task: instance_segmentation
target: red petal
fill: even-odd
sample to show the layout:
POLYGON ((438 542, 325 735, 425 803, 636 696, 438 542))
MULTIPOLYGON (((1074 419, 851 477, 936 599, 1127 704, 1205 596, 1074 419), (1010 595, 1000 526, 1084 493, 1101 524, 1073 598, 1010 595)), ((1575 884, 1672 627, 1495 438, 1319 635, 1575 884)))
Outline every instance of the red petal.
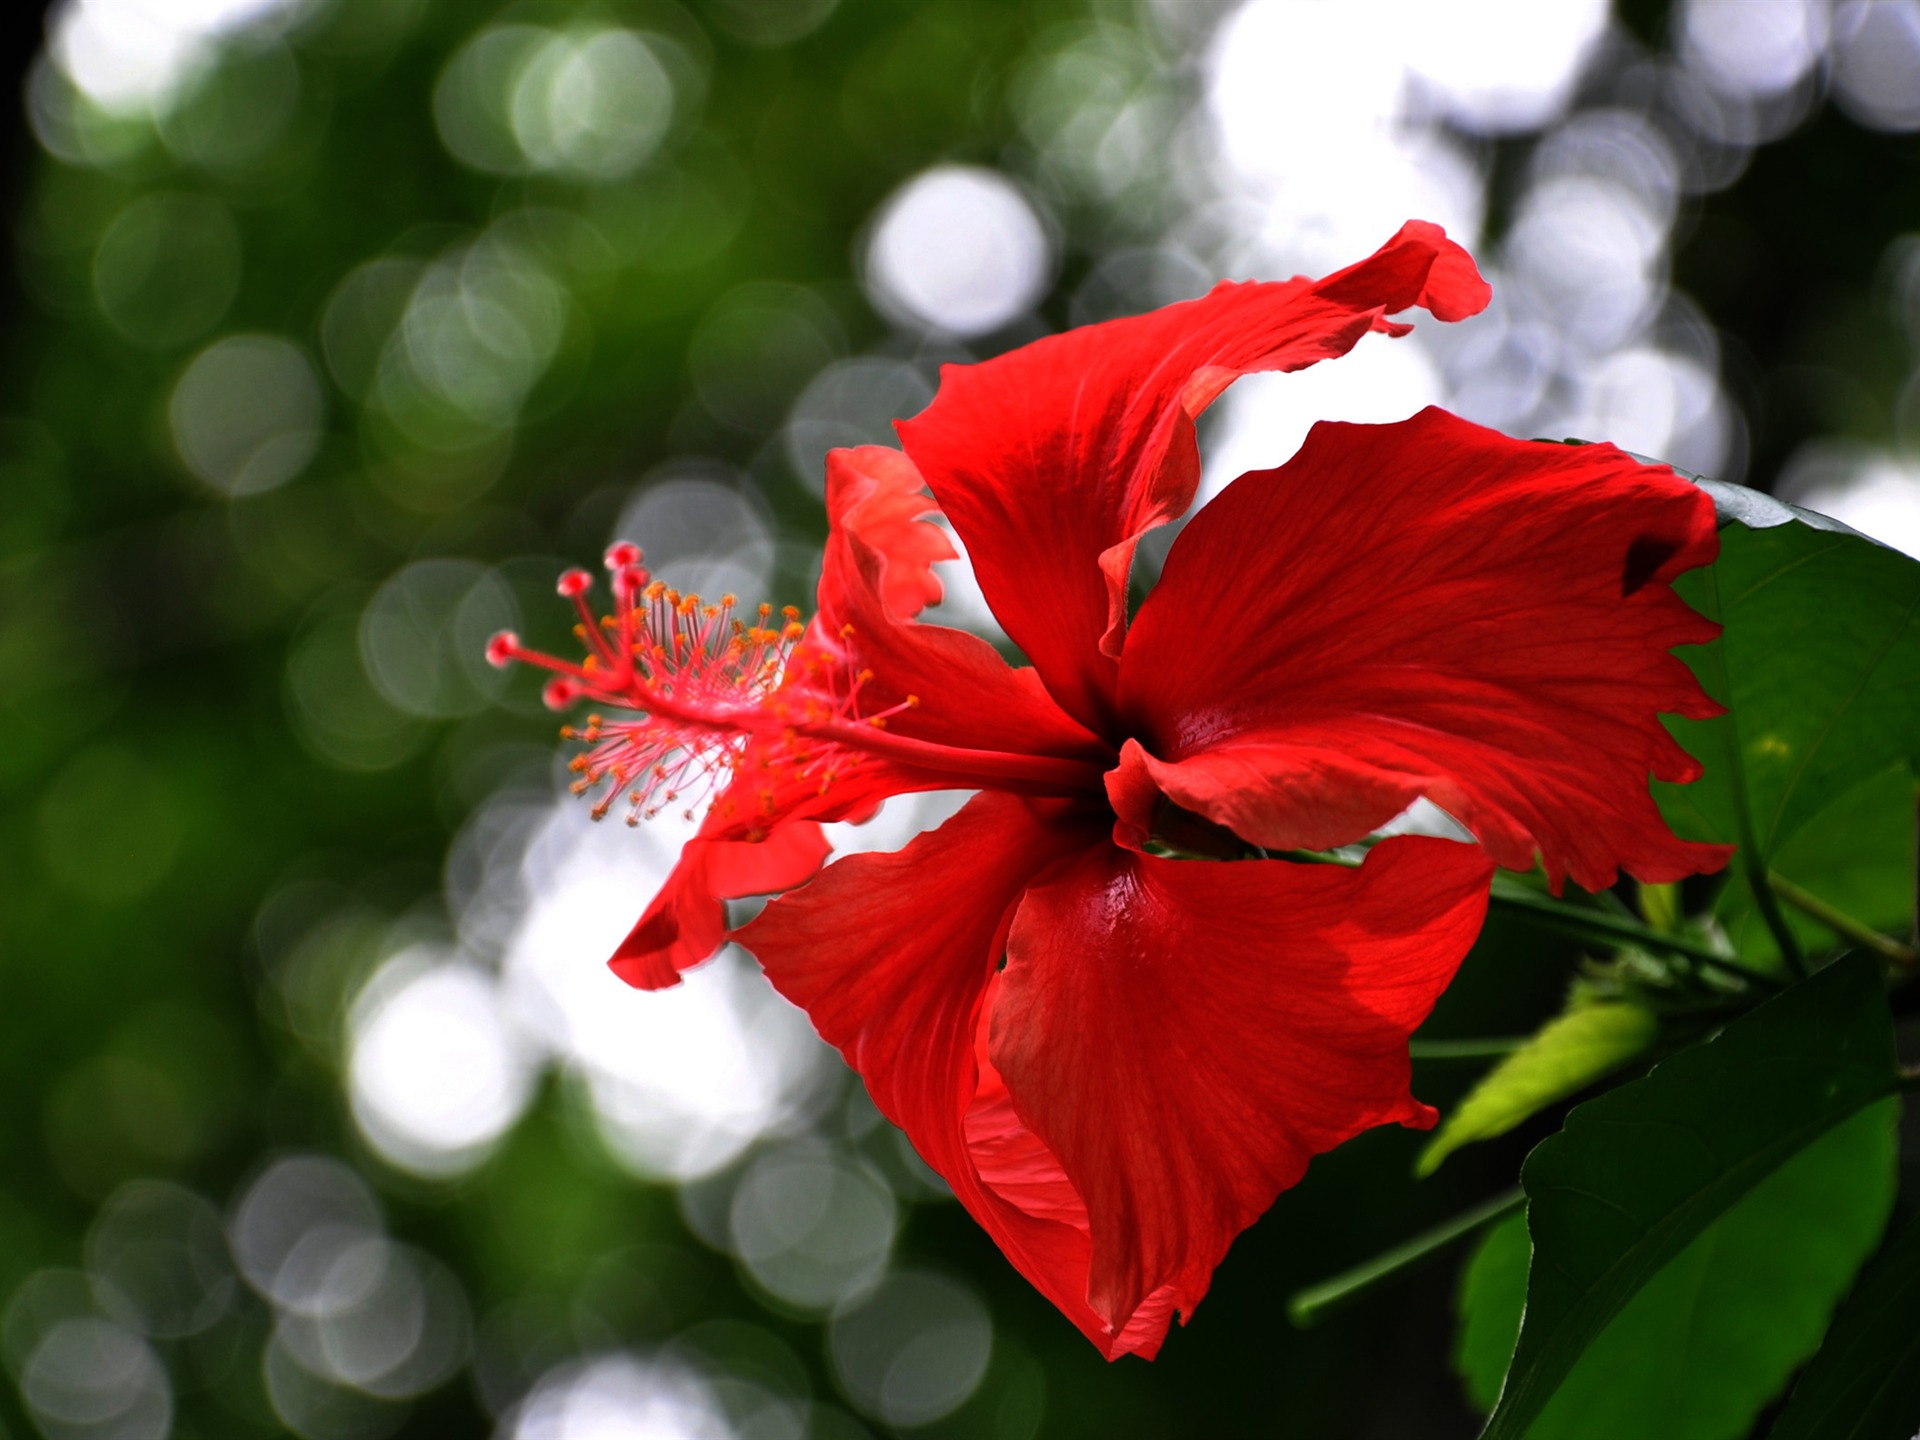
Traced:
POLYGON ((827 507, 834 538, 828 545, 820 588, 820 609, 838 624, 846 618, 838 612, 850 605, 864 612, 867 592, 877 596, 886 615, 908 621, 942 598, 943 587, 932 566, 958 557, 946 532, 926 518, 936 510, 917 470, 903 453, 880 445, 830 451, 827 461, 827 507))
POLYGON ((955 555, 945 532, 924 518, 934 508, 912 463, 898 451, 871 446, 832 452, 828 460, 829 535, 819 592, 819 612, 805 645, 842 654, 850 672, 871 671, 860 691, 862 716, 892 710, 913 696, 915 704, 887 717, 887 734, 969 753, 963 757, 922 749, 911 763, 862 755, 823 788, 818 775, 780 766, 739 768, 739 778, 715 800, 699 838, 689 843, 678 866, 611 961, 616 973, 641 989, 671 986, 682 971, 706 960, 726 937, 724 899, 783 890, 807 880, 826 857, 817 821, 865 818, 887 795, 938 788, 973 788, 978 777, 941 770, 942 761, 978 760, 981 751, 1021 757, 1071 757, 1082 770, 1111 763, 1113 753, 1059 709, 1031 670, 1016 670, 978 637, 911 619, 942 592, 931 566, 955 555))
POLYGON ((1099 822, 1075 818, 1061 805, 986 792, 937 830, 924 834, 900 852, 858 854, 834 863, 805 889, 775 901, 739 937, 759 958, 778 991, 807 1010, 817 1030, 861 1073, 879 1110, 900 1127, 1019 1271, 1106 1353, 1154 1353, 1166 1321, 1115 1334, 1086 1301, 1091 1249, 1083 1206, 1051 1157, 1011 1113, 997 1075, 977 1062, 976 1044, 985 996, 1017 898, 1035 876, 1077 848, 1105 847, 1099 822))
POLYGON ((1221 284, 1203 299, 1050 337, 979 365, 946 368, 935 400, 919 417, 898 426, 905 445, 967 547, 989 605, 1066 711, 1097 730, 1110 718, 1133 546, 1142 533, 1185 512, 1199 480, 1193 421, 1239 374, 1299 368, 1343 354, 1371 329, 1404 330, 1384 322, 1384 315, 1420 304, 1447 320, 1484 308, 1490 293, 1468 257, 1436 226, 1415 220, 1370 259, 1317 282, 1221 284))
POLYGON ((1093 1240, 1087 1299, 1114 1330, 1134 1322, 1144 1305, 1189 1316, 1234 1237, 1303 1175, 1310 1159, 1369 1127, 1395 1122, 1425 1128, 1436 1117, 1410 1096, 1407 1042, 1469 949, 1484 918, 1490 864, 1476 847, 1422 837, 1382 841, 1358 870, 1270 861, 1172 861, 1109 846, 1086 849, 1027 893, 1016 914, 991 1010, 991 1051, 1019 1117, 1059 1163, 1087 1208, 1093 1240))
POLYGON ((804 882, 818 870, 830 850, 818 823, 799 821, 776 826, 762 842, 718 840, 698 837, 688 842, 669 878, 608 963, 616 975, 638 989, 656 990, 678 985, 680 973, 709 959, 726 938, 725 900, 786 890, 804 882))
POLYGON ((1156 1353, 1176 1307, 1190 1312, 1227 1245, 1318 1152, 1375 1123, 1431 1124, 1432 1113, 1409 1098, 1406 1042, 1470 945, 1484 913, 1487 860, 1473 847, 1411 837, 1382 843, 1362 868, 1159 861, 1108 846, 1096 819, 1055 804, 988 793, 898 854, 859 854, 832 865, 805 889, 775 901, 741 935, 777 986, 864 1077, 878 1107, 903 1130, 1019 1270, 1107 1355, 1156 1353), (994 1062, 979 1052, 990 1012, 994 1062))
POLYGON ((1060 710, 1032 669, 1011 667, 986 641, 960 630, 910 621, 924 605, 939 600, 942 585, 930 566, 955 554, 945 533, 925 517, 936 509, 911 461, 900 452, 875 445, 830 452, 827 463, 830 532, 819 591, 818 643, 845 644, 860 667, 873 672, 862 695, 866 714, 889 708, 914 697, 916 705, 889 719, 888 728, 898 735, 971 750, 1111 759, 1112 751, 1060 710))
POLYGON ((1647 777, 1687 782, 1699 769, 1659 722, 1661 712, 1698 717, 1719 713, 1671 647, 1710 641, 1718 628, 1685 606, 1667 582, 1718 553, 1713 507, 1707 495, 1662 467, 1640 465, 1611 446, 1520 442, 1431 409, 1395 425, 1318 424, 1287 466, 1242 477, 1189 523, 1137 618, 1122 663, 1121 696, 1134 736, 1109 787, 1126 834, 1150 825, 1153 790, 1267 848, 1324 848, 1360 839, 1422 794, 1466 824, 1501 866, 1531 869, 1537 851, 1556 889, 1566 874, 1594 891, 1612 884, 1620 866, 1648 882, 1719 868, 1727 849, 1677 841, 1652 803, 1647 777))

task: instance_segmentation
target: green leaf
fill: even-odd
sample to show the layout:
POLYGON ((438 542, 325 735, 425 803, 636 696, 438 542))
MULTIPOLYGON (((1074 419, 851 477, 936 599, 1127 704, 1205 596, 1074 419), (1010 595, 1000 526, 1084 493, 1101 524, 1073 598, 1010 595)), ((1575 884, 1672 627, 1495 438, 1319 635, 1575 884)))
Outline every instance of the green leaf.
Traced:
POLYGON ((1490 1412, 1497 1402, 1522 1323, 1531 1250, 1523 1212, 1488 1229, 1463 1270, 1455 1305, 1459 1321, 1453 1362, 1471 1404, 1483 1412, 1490 1412))
MULTIPOLYGON (((1772 923, 1751 923, 1784 913, 1765 886, 1769 868, 1863 920, 1899 932, 1912 923, 1913 770, 1920 766, 1920 563, 1827 520, 1736 487, 1704 482, 1722 509, 1721 556, 1711 568, 1682 576, 1677 588, 1691 603, 1725 627, 1718 642, 1685 653, 1704 686, 1729 712, 1711 721, 1670 721, 1678 738, 1706 767, 1704 778, 1683 787, 1656 782, 1655 793, 1670 823, 1687 838, 1739 845, 1719 911, 1748 959, 1763 962, 1778 958, 1772 923), (1903 855, 1909 868, 1898 882, 1893 873, 1903 855)), ((1833 936, 1811 924, 1798 926, 1820 949, 1832 946, 1833 936)))
POLYGON ((1577 1007, 1553 1020, 1486 1075, 1444 1121, 1416 1161, 1416 1175, 1429 1176, 1450 1153, 1464 1145, 1502 1135, 1543 1108, 1580 1091, 1649 1047, 1658 1034, 1658 1021, 1651 1012, 1636 1004, 1610 1001, 1577 1007))
POLYGON ((1721 1216, 1809 1146, 1896 1086, 1891 1020, 1877 962, 1852 955, 1751 1011, 1707 1044, 1682 1051, 1642 1078, 1572 1110, 1562 1131, 1535 1148, 1522 1169, 1534 1253, 1524 1322, 1505 1390, 1484 1440, 1519 1440, 1552 1400, 1587 1349, 1643 1289, 1721 1216))
POLYGON ((1795 1389, 1788 1407, 1769 1434, 1768 1440, 1906 1440, 1920 1430, 1920 1220, 1909 1224, 1882 1250, 1836 1318, 1827 1339, 1795 1389))
MULTIPOLYGON (((1895 1191, 1895 1100, 1882 1100, 1816 1139, 1711 1224, 1644 1286, 1587 1349, 1525 1435, 1528 1440, 1737 1440, 1816 1347, 1842 1293, 1884 1229, 1895 1191)), ((1486 1406, 1488 1376, 1496 1392, 1520 1322, 1526 1276, 1526 1237, 1501 1236, 1502 1251, 1476 1253, 1477 1287, 1463 1293, 1462 1349, 1475 1345, 1468 1392, 1486 1406)))
MULTIPOLYGON (((1899 936, 1911 931, 1916 875, 1914 779, 1903 761, 1843 793, 1780 843, 1769 867, 1841 911, 1889 935, 1899 936)), ((1715 914, 1739 953, 1752 963, 1772 968, 1780 954, 1771 932, 1754 907, 1751 888, 1738 878, 1720 893, 1715 914)), ((1817 953, 1834 948, 1840 940, 1833 931, 1799 909, 1783 904, 1783 915, 1805 951, 1817 953)))
MULTIPOLYGON (((1889 1099, 1860 1112, 1806 1147, 1716 1220, 1640 1290, 1587 1349, 1527 1433, 1528 1440, 1736 1440, 1818 1345, 1837 1301, 1884 1228, 1896 1185, 1894 1129, 1899 1103, 1889 1099)), ((1462 1327, 1458 1360, 1470 1397, 1488 1409, 1520 1329, 1528 1256, 1523 1219, 1489 1235, 1469 1266, 1461 1293, 1462 1327)))

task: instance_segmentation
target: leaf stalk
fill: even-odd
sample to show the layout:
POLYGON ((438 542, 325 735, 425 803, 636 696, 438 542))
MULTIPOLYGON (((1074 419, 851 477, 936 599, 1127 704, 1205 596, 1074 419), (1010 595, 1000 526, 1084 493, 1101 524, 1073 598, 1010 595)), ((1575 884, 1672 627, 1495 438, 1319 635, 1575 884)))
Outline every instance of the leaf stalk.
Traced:
POLYGON ((1854 944, 1900 967, 1911 970, 1920 962, 1920 953, 1913 947, 1875 930, 1777 873, 1769 871, 1767 877, 1768 885, 1780 898, 1854 944))
POLYGON ((1432 1256, 1480 1228, 1518 1210, 1525 1204, 1526 1195, 1517 1188, 1492 1198, 1416 1236, 1370 1260, 1294 1294, 1288 1302, 1288 1317, 1297 1328, 1311 1328, 1327 1313, 1355 1299, 1383 1281, 1432 1256))

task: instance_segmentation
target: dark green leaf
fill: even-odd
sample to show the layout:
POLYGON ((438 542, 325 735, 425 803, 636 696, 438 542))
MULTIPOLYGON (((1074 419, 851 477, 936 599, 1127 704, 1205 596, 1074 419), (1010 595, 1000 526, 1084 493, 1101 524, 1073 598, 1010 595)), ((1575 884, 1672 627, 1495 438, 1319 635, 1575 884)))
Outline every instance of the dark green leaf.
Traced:
MULTIPOLYGON (((1912 924, 1916 869, 1913 776, 1904 761, 1845 792, 1784 839, 1772 856, 1769 867, 1843 912, 1891 936, 1905 935, 1912 924)), ((1752 889, 1738 877, 1721 892, 1715 914, 1739 953, 1752 963, 1771 967, 1779 953, 1769 928, 1754 909, 1752 889)), ((1803 911, 1783 904, 1782 913, 1804 949, 1812 954, 1835 947, 1840 937, 1803 911)))
POLYGON ((1769 1440, 1906 1440, 1920 1430, 1920 1222, 1909 1223, 1886 1247, 1866 1272, 1836 1319, 1826 1341, 1796 1387, 1788 1408, 1769 1434, 1769 1440))
POLYGON ((1456 1302, 1459 1321, 1453 1362, 1470 1402, 1482 1412, 1490 1412, 1497 1402, 1522 1322, 1531 1249, 1523 1212, 1488 1229, 1463 1270, 1456 1302))
POLYGON ((1542 1412, 1586 1350, 1644 1287, 1723 1214, 1809 1146, 1894 1087, 1896 1080, 1892 1028, 1877 963, 1851 956, 1752 1011, 1709 1043, 1671 1057, 1647 1076, 1573 1110, 1563 1130, 1532 1151, 1522 1172, 1534 1249, 1526 1315, 1508 1382, 1486 1433, 1487 1440, 1518 1440, 1542 1412))
MULTIPOLYGON (((1704 778, 1686 786, 1656 784, 1655 792, 1670 822, 1684 836, 1740 846, 1720 912, 1749 959, 1770 960, 1778 954, 1769 926, 1750 923, 1769 867, 1866 923, 1902 931, 1912 920, 1913 769, 1920 760, 1920 564, 1828 520, 1731 486, 1707 484, 1726 518, 1716 565, 1683 577, 1678 587, 1690 602, 1725 626, 1720 640, 1687 656, 1706 687, 1730 712, 1705 722, 1673 721, 1678 738, 1707 766, 1704 778)), ((1799 927, 1818 949, 1830 947, 1832 936, 1810 923, 1799 927)))
MULTIPOLYGON (((1817 1345, 1838 1300, 1885 1225, 1896 1182, 1894 1132, 1898 1103, 1889 1099, 1858 1113, 1802 1150, 1709 1226, 1635 1295, 1583 1354, 1526 1435, 1530 1440, 1737 1440, 1817 1345)), ((1528 1257, 1524 1223, 1508 1222, 1488 1236, 1467 1270, 1461 1293, 1462 1329, 1457 1361, 1471 1397, 1489 1409, 1520 1327, 1528 1257)))
POLYGON ((1658 1034, 1658 1023, 1651 1011, 1630 1002, 1605 1002, 1579 1006, 1556 1018, 1488 1073, 1446 1118, 1417 1161, 1416 1174, 1430 1175, 1449 1154, 1463 1145, 1501 1135, 1545 1107, 1582 1090, 1649 1047, 1658 1034))

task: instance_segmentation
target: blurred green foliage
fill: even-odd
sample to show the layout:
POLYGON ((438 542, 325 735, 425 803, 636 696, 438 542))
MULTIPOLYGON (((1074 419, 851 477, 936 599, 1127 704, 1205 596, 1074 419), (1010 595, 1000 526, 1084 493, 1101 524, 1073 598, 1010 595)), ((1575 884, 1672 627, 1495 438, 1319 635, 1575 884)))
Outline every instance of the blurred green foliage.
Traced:
MULTIPOLYGON (((819 1316, 777 1301, 699 1230, 697 1194, 637 1179, 609 1155, 578 1077, 551 1074, 494 1156, 459 1181, 418 1179, 383 1161, 355 1125, 341 1079, 348 1007, 369 975, 410 937, 445 935, 441 872, 454 837, 490 794, 545 770, 550 723, 531 693, 485 671, 477 647, 499 623, 558 633, 552 575, 597 553, 637 484, 669 458, 710 457, 768 518, 777 598, 803 598, 823 517, 783 428, 797 394, 825 364, 872 353, 926 369, 961 346, 900 339, 862 292, 856 257, 878 206, 907 178, 941 161, 1004 165, 1047 189, 1061 256, 1037 315, 983 338, 977 352, 1071 320, 1100 257, 1157 235, 1185 201, 1156 169, 1116 186, 1075 185, 1045 145, 1110 86, 1188 95, 1195 67, 1144 10, 1083 0, 846 0, 830 3, 341 0, 212 48, 184 98, 152 115, 90 109, 42 58, 26 85, 41 144, 13 221, 21 316, 8 337, 0 449, 0 910, 0 1294, 16 1383, 58 1287, 100 1258, 129 1181, 175 1181, 224 1215, 273 1156, 340 1156, 377 1185, 390 1232, 458 1277, 483 1361, 398 1404, 330 1392, 310 1408, 312 1435, 480 1435, 553 1364, 618 1347, 671 1348, 773 1393, 817 1401, 815 1436, 861 1435, 819 1316), (616 87, 611 120, 513 122, 459 88, 470 41, 487 28, 577 48, 515 63, 589 66, 592 36, 645 35, 658 101, 616 87), (1094 53, 1112 60, 1076 90, 1053 82, 1094 53)), ((898 1248, 903 1263, 967 1278, 992 1312, 993 1357, 974 1397, 920 1433, 957 1437, 1472 1434, 1477 1419, 1447 1369, 1449 1275, 1427 1272, 1303 1336, 1285 1328, 1284 1294, 1504 1184, 1549 1115, 1413 1184, 1417 1136, 1377 1132, 1328 1157, 1237 1245, 1201 1312, 1155 1365, 1103 1366, 952 1204, 910 1204, 898 1248)), ((1728 372, 1754 423, 1761 479, 1805 434, 1837 429, 1880 442, 1910 358, 1876 268, 1897 231, 1920 228, 1920 185, 1861 180, 1914 148, 1825 114, 1688 213, 1676 273, 1733 336, 1728 372)), ((275 1312, 229 1274, 214 1321, 158 1339, 181 1437, 282 1433, 261 1361, 275 1312)), ((1432 1025, 1453 1036, 1530 1030, 1560 999, 1573 953, 1540 934, 1496 922, 1432 1025)), ((1448 1104, 1474 1079, 1472 1066, 1433 1062, 1415 1075, 1423 1099, 1448 1104)), ((1526 137, 1485 142, 1496 177, 1525 160, 1526 137)), ((0 1386, 5 1431, 34 1433, 18 1393, 0 1386)), ((905 1165, 868 1133, 858 1151, 879 1168, 905 1165)))

